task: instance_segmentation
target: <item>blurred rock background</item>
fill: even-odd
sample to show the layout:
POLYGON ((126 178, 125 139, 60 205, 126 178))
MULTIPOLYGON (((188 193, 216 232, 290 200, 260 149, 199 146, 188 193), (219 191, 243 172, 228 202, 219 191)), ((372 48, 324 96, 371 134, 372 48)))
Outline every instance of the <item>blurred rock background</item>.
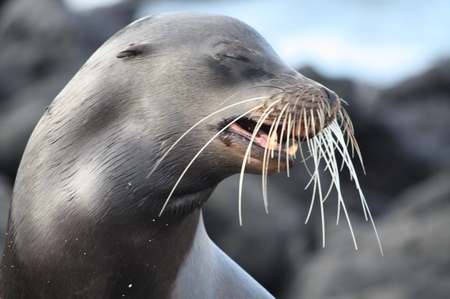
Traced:
MULTIPOLYGON (((221 183, 205 207, 204 214, 207 230, 214 241, 236 261, 278 298, 328 298, 397 299, 450 298, 450 60, 444 55, 426 70, 404 79, 391 86, 379 86, 358 80, 334 76, 325 76, 312 67, 302 67, 298 71, 334 90, 349 103, 347 109, 354 123, 356 136, 362 151, 367 174, 360 173, 360 180, 380 235, 385 256, 381 256, 373 229, 364 218, 357 193, 352 182, 344 180, 349 176, 343 172, 343 190, 359 249, 355 251, 346 220, 342 216, 339 226, 335 226, 337 203, 332 195, 325 204, 326 226, 326 247, 322 249, 322 230, 319 210, 317 205, 308 224, 304 224, 310 203, 311 190, 303 190, 310 178, 299 160, 288 178, 283 174, 272 176, 269 182, 269 215, 265 214, 262 201, 260 176, 245 175, 243 213, 244 225, 239 227, 237 201, 238 177, 233 177, 221 183)), ((136 0, 127 0, 89 10, 72 10, 61 0, 1 0, 0 5, 0 229, 0 245, 4 240, 8 209, 14 177, 29 135, 47 106, 88 58, 107 38, 139 16, 145 6, 148 11, 153 3, 136 0)))

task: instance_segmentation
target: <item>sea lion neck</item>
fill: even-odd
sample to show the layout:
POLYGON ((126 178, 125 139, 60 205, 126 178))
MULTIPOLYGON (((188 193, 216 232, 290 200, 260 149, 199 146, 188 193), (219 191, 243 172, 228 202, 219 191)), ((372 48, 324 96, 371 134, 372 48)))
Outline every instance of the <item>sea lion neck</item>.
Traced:
MULTIPOLYGON (((201 212, 200 208, 179 216, 147 218, 144 214, 98 220, 87 220, 75 231, 64 232, 63 229, 52 236, 52 250, 46 251, 42 248, 27 248, 24 252, 13 251, 3 259, 4 271, 4 284, 14 284, 19 282, 35 281, 26 289, 4 289, 3 298, 41 298, 42 289, 51 283, 53 287, 46 292, 46 298, 117 298, 119 294, 125 298, 170 298, 172 286, 194 241, 201 212), (13 276, 9 275, 10 269, 22 269, 13 276), (64 275, 67 268, 71 269, 70 275, 64 275), (27 254, 27 259, 20 258, 20 254, 27 254), (58 255, 53 254, 58 251, 58 255)), ((7 241, 12 245, 10 250, 21 244, 10 234, 7 241)))
MULTIPOLYGON (((147 231, 142 230, 136 234, 132 232, 122 240, 116 240, 123 243, 122 253, 119 259, 110 260, 111 263, 106 268, 111 268, 108 272, 113 271, 115 276, 109 279, 110 286, 105 287, 109 290, 111 297, 121 293, 124 297, 151 298, 169 298, 173 284, 176 278, 180 268, 183 264, 187 254, 190 250, 194 241, 201 212, 201 209, 195 209, 192 213, 170 217, 160 217, 150 224, 152 228, 147 231)), ((106 266, 102 265, 102 270, 106 266)), ((109 242, 114 246, 113 242, 109 242)))

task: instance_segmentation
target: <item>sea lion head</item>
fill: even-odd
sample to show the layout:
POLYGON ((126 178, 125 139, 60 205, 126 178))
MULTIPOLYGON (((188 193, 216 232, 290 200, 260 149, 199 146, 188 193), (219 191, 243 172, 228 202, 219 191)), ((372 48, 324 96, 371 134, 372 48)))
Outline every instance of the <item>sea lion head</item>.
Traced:
MULTIPOLYGON (((104 138, 103 147, 89 146, 85 151, 100 169, 116 164, 114 168, 102 173, 95 173, 94 178, 109 181, 108 176, 118 177, 140 187, 134 194, 152 194, 152 197, 171 198, 175 204, 177 195, 190 194, 215 187, 221 180, 235 173, 244 172, 267 174, 281 172, 291 167, 299 142, 311 140, 339 118, 348 132, 347 118, 339 97, 332 91, 318 83, 303 76, 285 64, 261 35, 248 25, 234 18, 218 15, 179 12, 151 16, 136 21, 117 33, 94 54, 48 109, 48 114, 56 128, 62 122, 74 128, 60 137, 56 129, 47 137, 57 142, 95 144, 95 138, 104 138), (106 154, 113 151, 121 153, 119 157, 106 154), (77 117, 69 120, 68 114, 77 113, 77 117)), ((146 202, 141 197, 139 204, 146 202)))

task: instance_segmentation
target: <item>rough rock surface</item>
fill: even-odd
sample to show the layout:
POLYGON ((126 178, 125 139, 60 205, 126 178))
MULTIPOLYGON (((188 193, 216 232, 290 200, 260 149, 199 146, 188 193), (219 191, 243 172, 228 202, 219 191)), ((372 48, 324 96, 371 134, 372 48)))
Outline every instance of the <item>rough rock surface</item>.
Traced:
POLYGON ((398 299, 447 298, 450 293, 450 229, 450 217, 450 172, 446 171, 432 176, 425 181, 408 188, 398 196, 385 214, 377 219, 377 227, 382 241, 385 257, 381 256, 373 244, 373 232, 371 227, 363 223, 359 225, 359 241, 361 248, 358 252, 350 250, 344 234, 339 232, 332 236, 326 249, 311 255, 306 265, 299 265, 298 276, 293 284, 289 298, 325 299, 330 298, 398 299))

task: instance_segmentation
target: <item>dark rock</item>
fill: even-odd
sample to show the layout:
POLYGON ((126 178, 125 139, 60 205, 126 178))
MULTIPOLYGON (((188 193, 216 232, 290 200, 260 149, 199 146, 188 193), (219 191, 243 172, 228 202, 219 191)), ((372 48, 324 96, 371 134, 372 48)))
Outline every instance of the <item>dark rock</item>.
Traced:
POLYGON ((0 169, 10 176, 14 178, 23 151, 29 136, 45 109, 95 50, 105 41, 117 31, 132 21, 133 14, 139 1, 124 1, 115 6, 75 14, 67 9, 59 0, 17 0, 7 2, 0 10, 0 81, 0 169))
POLYGON ((450 168, 450 60, 443 60, 430 70, 423 74, 405 81, 397 86, 387 90, 380 94, 379 110, 376 112, 379 116, 379 123, 386 127, 395 137, 403 152, 424 164, 434 172, 450 168))
POLYGON ((373 244, 374 234, 372 228, 365 223, 358 224, 360 251, 349 250, 348 239, 339 231, 331 237, 326 249, 311 256, 309 262, 301 269, 296 281, 292 285, 292 292, 288 298, 322 298, 364 298, 371 299, 381 298, 398 299, 447 298, 450 293, 450 254, 449 250, 450 238, 450 188, 450 172, 445 172, 436 175, 427 180, 404 191, 390 208, 388 213, 376 221, 383 246, 385 255, 383 258, 377 251, 377 246, 373 244))
POLYGON ((83 52, 73 18, 59 0, 19 0, 9 2, 3 7, 0 18, 0 80, 0 168, 13 178, 28 138, 45 109, 82 64, 89 53, 83 52))
POLYGON ((75 20, 59 0, 17 0, 7 2, 2 8, 0 15, 0 50, 2 54, 0 58, 0 101, 4 102, 12 95, 32 83, 52 74, 74 70, 73 63, 78 60, 78 67, 81 62, 80 52, 81 48, 78 41, 75 20))
POLYGON ((108 39, 121 29, 133 21, 134 21, 135 12, 141 0, 124 0, 114 5, 101 7, 78 13, 75 16, 77 23, 80 28, 80 33, 82 37, 84 45, 89 48, 89 51, 93 53, 98 48, 108 39))

